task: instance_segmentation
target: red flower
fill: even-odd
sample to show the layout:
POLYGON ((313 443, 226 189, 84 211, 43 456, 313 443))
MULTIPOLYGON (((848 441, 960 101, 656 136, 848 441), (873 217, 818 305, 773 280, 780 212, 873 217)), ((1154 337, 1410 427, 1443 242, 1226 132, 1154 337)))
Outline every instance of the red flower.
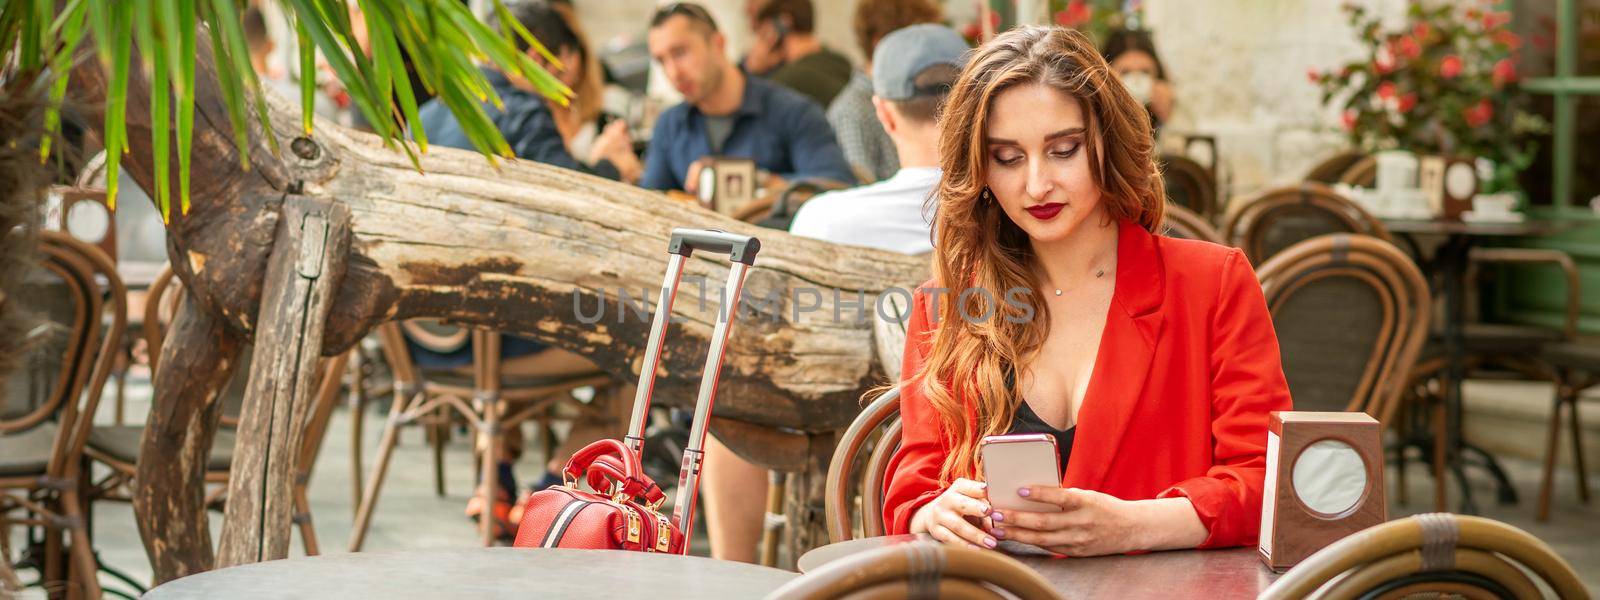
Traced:
POLYGON ((1463 65, 1462 61, 1457 55, 1447 55, 1441 61, 1439 67, 1439 73, 1442 78, 1447 79, 1452 79, 1456 77, 1461 73, 1463 65))
POLYGON ((1512 31, 1506 29, 1502 29, 1496 31, 1493 35, 1493 40, 1498 44, 1510 50, 1516 50, 1521 47, 1522 42, 1521 38, 1512 31))
POLYGON ((1088 21, 1091 16, 1091 10, 1084 0, 1071 0, 1064 10, 1057 12, 1054 17, 1057 24, 1066 27, 1075 27, 1088 21))
POLYGON ((1417 42, 1417 40, 1410 36, 1401 36, 1395 42, 1395 47, 1393 51, 1396 56, 1408 60, 1418 58, 1422 52, 1421 46, 1417 42))
POLYGON ((1376 93, 1379 98, 1385 100, 1389 100, 1394 98, 1396 93, 1396 85, 1392 82, 1383 82, 1376 88, 1376 93))
POLYGON ((1415 93, 1407 93, 1399 98, 1397 110, 1402 114, 1408 113, 1416 106, 1418 99, 1415 93))
POLYGON ((1308 68, 1307 72, 1307 76, 1309 81, 1314 84, 1318 83, 1321 77, 1321 75, 1317 69, 1313 68, 1308 68))
POLYGON ((1462 111, 1462 116, 1467 125, 1474 128, 1481 127, 1490 121, 1493 116, 1493 107, 1487 99, 1482 99, 1477 104, 1462 111))
POLYGON ((1429 36, 1431 32, 1431 28, 1427 22, 1418 22, 1413 28, 1413 37, 1424 42, 1429 36))
POLYGON ((1356 125, 1357 116, 1355 110, 1346 110, 1341 115, 1341 123, 1345 130, 1353 130, 1356 125))
POLYGON ((1470 21, 1474 21, 1478 20, 1482 17, 1482 13, 1477 7, 1467 8, 1464 14, 1465 18, 1470 21))
POLYGON ((1504 25, 1510 22, 1511 18, 1509 14, 1504 12, 1491 11, 1483 14, 1482 19, 1483 26, 1486 30, 1493 29, 1504 25))
POLYGON ((1517 81, 1518 76, 1515 64, 1510 58, 1503 58, 1494 65, 1492 71, 1492 83, 1497 88, 1504 87, 1506 84, 1517 81))

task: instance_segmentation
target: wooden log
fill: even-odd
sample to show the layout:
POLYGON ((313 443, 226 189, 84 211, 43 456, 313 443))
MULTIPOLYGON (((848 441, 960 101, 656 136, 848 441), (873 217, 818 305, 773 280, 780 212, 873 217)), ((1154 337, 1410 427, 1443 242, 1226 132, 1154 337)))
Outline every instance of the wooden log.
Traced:
POLYGON ((217 564, 218 568, 287 557, 294 511, 295 488, 305 424, 315 396, 324 327, 333 294, 342 279, 349 241, 349 211, 344 205, 291 194, 282 204, 283 213, 266 274, 267 279, 255 340, 254 365, 248 382, 237 447, 230 472, 229 493, 217 564))
POLYGON ((780 567, 792 569, 799 556, 809 550, 829 543, 826 521, 825 491, 828 468, 838 437, 838 431, 809 435, 810 441, 806 467, 802 470, 790 472, 785 487, 785 504, 787 561, 780 567))
POLYGON ((168 329, 154 378, 154 396, 143 434, 132 497, 138 528, 158 583, 211 569, 213 561, 211 537, 206 513, 203 482, 213 439, 221 414, 220 393, 227 387, 244 344, 240 338, 185 293, 168 329))

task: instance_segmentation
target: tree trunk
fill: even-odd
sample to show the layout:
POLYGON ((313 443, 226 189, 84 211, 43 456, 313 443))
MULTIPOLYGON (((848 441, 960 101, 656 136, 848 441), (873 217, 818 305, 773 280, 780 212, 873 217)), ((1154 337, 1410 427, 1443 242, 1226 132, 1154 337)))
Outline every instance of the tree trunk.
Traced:
MULTIPOLYGON (((861 393, 886 379, 872 341, 872 313, 884 289, 909 289, 926 277, 926 259, 805 239, 732 220, 653 192, 545 165, 516 160, 495 166, 473 152, 435 147, 422 157, 420 173, 399 151, 383 147, 377 138, 319 121, 313 139, 302 138, 298 108, 275 96, 269 101, 272 132, 250 127, 248 171, 242 167, 211 62, 207 36, 200 36, 190 211, 169 223, 169 253, 175 272, 202 310, 237 334, 253 337, 268 261, 286 192, 344 204, 351 212, 351 241, 343 280, 333 299, 321 350, 325 356, 345 351, 381 321, 425 316, 520 333, 583 355, 620 378, 635 379, 649 325, 649 306, 662 279, 669 231, 677 225, 721 229, 761 237, 764 247, 745 285, 745 304, 763 313, 740 318, 729 340, 716 409, 719 417, 755 425, 825 433, 845 427, 859 410, 861 393), (619 310, 619 289, 647 314, 619 310), (266 141, 270 134, 283 152, 274 157, 266 141), (597 322, 586 322, 603 302, 605 312, 597 322)), ((656 382, 657 403, 679 407, 691 404, 717 309, 716 294, 728 264, 706 255, 690 259, 656 382)), ((199 506, 186 507, 159 519, 141 509, 143 531, 161 582, 183 574, 212 554, 203 535, 172 539, 171 532, 205 522, 199 506), (155 556, 166 551, 182 554, 180 561, 155 556)), ((154 191, 148 83, 134 68, 127 103, 129 150, 122 163, 143 189, 154 191)), ((106 80, 93 59, 80 61, 71 81, 75 97, 102 111, 106 80)), ((209 432, 161 427, 147 429, 143 455, 147 461, 171 461, 173 443, 209 432)), ((141 495, 156 496, 158 490, 199 489, 200 472, 163 470, 138 480, 141 495)), ((160 411, 191 411, 206 398, 157 390, 160 411)), ((176 353, 206 353, 177 339, 170 346, 176 353)), ((164 385, 202 389, 170 376, 164 385)), ((86 118, 98 127, 101 115, 89 114, 86 118)))

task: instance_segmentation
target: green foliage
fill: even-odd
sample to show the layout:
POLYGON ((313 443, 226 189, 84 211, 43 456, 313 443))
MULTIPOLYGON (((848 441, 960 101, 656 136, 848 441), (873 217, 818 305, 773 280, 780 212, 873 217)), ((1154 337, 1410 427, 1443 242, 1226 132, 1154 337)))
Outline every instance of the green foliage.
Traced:
POLYGON ((1341 120, 1352 144, 1367 151, 1397 148, 1420 153, 1486 157, 1495 163, 1496 171, 1485 191, 1517 190, 1516 175, 1532 162, 1538 145, 1530 136, 1548 131, 1548 122, 1523 108, 1528 99, 1518 90, 1517 56, 1522 40, 1508 29, 1509 14, 1484 9, 1480 2, 1413 2, 1408 7, 1404 31, 1384 31, 1382 20, 1357 4, 1345 4, 1348 22, 1366 48, 1366 56, 1331 70, 1310 69, 1308 79, 1321 88, 1323 103, 1338 103, 1344 108, 1341 120))
MULTIPOLYGON (((243 168, 249 169, 249 119, 268 127, 263 91, 250 62, 240 18, 246 0, 5 0, 0 13, 0 86, 43 72, 52 77, 45 123, 49 133, 39 145, 41 159, 49 155, 52 138, 60 132, 59 106, 65 96, 75 55, 86 34, 93 33, 94 55, 109 81, 103 139, 107 154, 108 197, 115 199, 120 159, 129 150, 125 109, 131 69, 138 68, 152 90, 150 121, 157 187, 155 198, 164 216, 171 215, 170 147, 176 137, 178 204, 182 212, 188 210, 198 30, 205 30, 243 168)), ((460 0, 359 0, 353 3, 365 14, 365 31, 353 30, 347 0, 280 0, 301 43, 302 73, 312 73, 318 51, 350 94, 353 104, 389 148, 405 151, 419 169, 418 153, 428 150, 413 92, 401 56, 409 55, 426 90, 436 96, 457 116, 473 145, 489 159, 513 154, 482 108, 483 102, 501 103, 477 66, 487 62, 529 81, 541 94, 564 103, 573 92, 514 45, 519 36, 546 58, 554 58, 513 19, 499 32, 479 21, 460 0)), ((301 97, 305 134, 312 134, 313 78, 306 75, 301 97)), ((493 0, 496 13, 508 15, 500 0, 493 0)), ((278 152, 275 139, 267 135, 272 152, 278 152)))

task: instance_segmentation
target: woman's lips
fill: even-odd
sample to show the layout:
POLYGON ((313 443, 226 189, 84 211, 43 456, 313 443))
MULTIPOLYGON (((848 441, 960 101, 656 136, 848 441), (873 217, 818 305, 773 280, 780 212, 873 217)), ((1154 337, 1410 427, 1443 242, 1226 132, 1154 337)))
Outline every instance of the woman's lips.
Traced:
POLYGON ((1038 220, 1045 221, 1052 219, 1065 207, 1065 203, 1050 203, 1024 208, 1028 213, 1038 220))

